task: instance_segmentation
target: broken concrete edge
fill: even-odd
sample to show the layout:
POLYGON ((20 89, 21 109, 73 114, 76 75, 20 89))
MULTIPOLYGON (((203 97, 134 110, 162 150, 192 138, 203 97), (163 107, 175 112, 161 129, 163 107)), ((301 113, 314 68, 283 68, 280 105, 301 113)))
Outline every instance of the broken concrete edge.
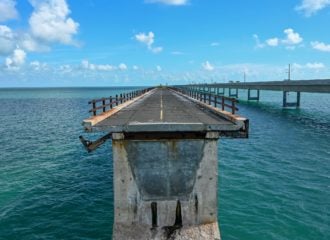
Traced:
POLYGON ((126 125, 102 126, 95 126, 84 130, 88 132, 95 132, 128 133, 142 133, 140 132, 148 133, 175 132, 179 133, 192 132, 218 132, 222 137, 241 138, 246 138, 247 131, 242 131, 240 126, 233 124, 220 125, 218 124, 189 123, 168 123, 164 122, 148 123, 138 123, 134 122, 126 125))
POLYGON ((220 109, 206 103, 204 103, 189 96, 173 89, 174 88, 169 88, 170 90, 174 92, 174 93, 186 98, 207 110, 212 113, 233 123, 237 126, 239 130, 237 134, 233 134, 232 136, 238 138, 248 138, 249 126, 249 119, 240 116, 229 112, 220 110, 220 109))
POLYGON ((139 225, 133 224, 129 227, 124 224, 118 223, 113 225, 113 232, 117 233, 113 238, 113 240, 118 240, 127 239, 127 235, 131 236, 130 240, 152 239, 165 240, 173 239, 177 240, 206 239, 217 240, 221 240, 218 222, 211 223, 207 223, 196 226, 184 226, 180 228, 173 231, 172 235, 168 236, 168 229, 163 227, 160 232, 157 227, 156 229, 151 228, 149 232, 146 233, 145 229, 147 229, 150 225, 139 225))
POLYGON ((107 111, 102 113, 99 115, 90 117, 90 118, 83 120, 82 124, 84 128, 87 132, 90 132, 92 127, 96 125, 98 123, 109 117, 110 117, 124 108, 130 105, 140 99, 154 92, 155 90, 155 88, 143 94, 117 106, 107 111))

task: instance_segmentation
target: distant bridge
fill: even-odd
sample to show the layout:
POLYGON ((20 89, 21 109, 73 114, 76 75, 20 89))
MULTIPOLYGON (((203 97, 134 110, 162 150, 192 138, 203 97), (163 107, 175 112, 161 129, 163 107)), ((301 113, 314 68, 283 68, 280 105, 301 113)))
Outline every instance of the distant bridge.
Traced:
POLYGON ((317 93, 330 93, 330 79, 325 79, 321 80, 317 79, 318 80, 288 80, 280 81, 258 82, 244 82, 222 83, 200 84, 181 85, 177 87, 192 94, 198 94, 196 93, 206 94, 210 93, 218 95, 225 95, 226 89, 228 89, 228 96, 238 98, 238 89, 244 89, 248 90, 248 100, 260 100, 260 90, 277 91, 283 91, 283 107, 300 107, 300 92, 317 93), (296 92, 296 102, 287 102, 287 92, 296 92), (253 97, 252 95, 254 91, 255 92, 253 97))

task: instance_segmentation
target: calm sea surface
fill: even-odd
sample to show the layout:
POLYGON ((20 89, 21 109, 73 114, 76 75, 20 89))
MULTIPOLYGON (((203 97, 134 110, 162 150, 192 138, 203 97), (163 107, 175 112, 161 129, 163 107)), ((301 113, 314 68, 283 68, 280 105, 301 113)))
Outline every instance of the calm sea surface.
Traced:
MULTIPOLYGON (((80 122, 89 115, 87 101, 93 98, 113 95, 133 89, 121 88, 53 88, 51 89, 0 89, 0 239, 111 239, 113 218, 113 176, 111 142, 107 143, 92 154, 87 154, 77 137, 83 133, 80 122)), ((297 239, 316 240, 330 240, 330 94, 302 94, 302 105, 300 109, 282 110, 281 105, 282 94, 275 92, 261 92, 261 103, 249 103, 245 101, 247 93, 241 91, 240 114, 249 118, 251 127, 249 140, 221 139, 219 143, 219 221, 223 240, 276 240, 293 240, 297 239)), ((94 139, 100 135, 86 135, 94 139)))

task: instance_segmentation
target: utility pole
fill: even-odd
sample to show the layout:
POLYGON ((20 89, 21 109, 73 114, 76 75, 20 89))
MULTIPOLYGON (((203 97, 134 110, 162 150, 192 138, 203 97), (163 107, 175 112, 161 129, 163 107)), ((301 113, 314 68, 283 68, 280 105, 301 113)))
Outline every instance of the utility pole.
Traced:
POLYGON ((244 84, 246 81, 246 72, 244 70, 244 84))
POLYGON ((288 81, 292 80, 291 79, 291 64, 289 64, 288 67, 288 81))

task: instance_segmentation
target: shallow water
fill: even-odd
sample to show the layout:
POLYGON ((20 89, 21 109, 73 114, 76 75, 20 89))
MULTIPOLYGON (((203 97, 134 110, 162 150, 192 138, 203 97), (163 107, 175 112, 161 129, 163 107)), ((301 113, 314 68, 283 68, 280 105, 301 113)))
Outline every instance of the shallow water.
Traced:
MULTIPOLYGON (((57 88, 53 89, 0 89, 0 144, 1 148, 0 163, 0 239, 111 239, 113 215, 112 153, 110 141, 92 154, 87 154, 79 141, 78 136, 82 134, 81 121, 89 115, 87 101, 93 98, 113 95, 128 90, 124 88, 57 88)), ((249 118, 251 127, 249 140, 223 139, 219 142, 219 220, 223 239, 263 240, 268 239, 330 239, 330 95, 323 94, 302 94, 302 105, 300 109, 283 110, 281 106, 282 94, 274 92, 262 92, 260 103, 249 103, 243 99, 247 94, 241 90, 240 114, 249 118)), ((94 134, 87 137, 95 139, 98 135, 94 134)))

